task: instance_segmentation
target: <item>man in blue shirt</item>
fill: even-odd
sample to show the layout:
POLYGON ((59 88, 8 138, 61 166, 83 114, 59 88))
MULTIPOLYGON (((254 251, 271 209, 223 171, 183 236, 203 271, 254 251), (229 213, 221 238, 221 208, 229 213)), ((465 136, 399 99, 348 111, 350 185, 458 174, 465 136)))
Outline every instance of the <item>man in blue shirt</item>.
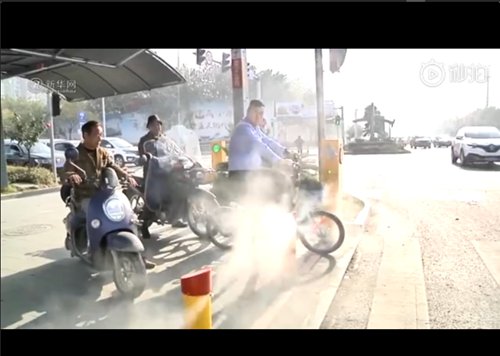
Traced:
POLYGON ((290 188, 289 176, 286 175, 278 170, 264 168, 267 166, 282 168, 291 167, 292 161, 287 158, 289 154, 285 147, 273 139, 264 134, 260 128, 264 119, 264 104, 258 100, 252 100, 249 105, 246 117, 240 122, 236 126, 230 139, 228 165, 229 177, 233 183, 235 189, 237 189, 242 193, 251 190, 254 197, 268 199, 270 198, 280 200, 283 194, 288 193, 290 188))

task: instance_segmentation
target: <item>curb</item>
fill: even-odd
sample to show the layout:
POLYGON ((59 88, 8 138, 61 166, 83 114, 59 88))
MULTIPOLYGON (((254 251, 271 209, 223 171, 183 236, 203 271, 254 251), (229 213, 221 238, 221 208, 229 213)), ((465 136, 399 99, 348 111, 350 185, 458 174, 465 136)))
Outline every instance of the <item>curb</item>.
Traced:
POLYGON ((58 192, 60 189, 60 187, 54 187, 52 188, 47 188, 28 191, 22 192, 3 195, 1 196, 1 200, 9 200, 13 199, 20 198, 35 196, 49 193, 58 192))
POLYGON ((370 203, 365 200, 354 195, 350 195, 357 199, 363 203, 363 207, 362 209, 357 215, 353 223, 349 222, 348 221, 347 225, 353 225, 358 226, 364 229, 365 229, 368 221, 369 216, 371 211, 371 207, 370 203))
MULTIPOLYGON (((343 280, 350 264, 354 256, 362 237, 360 234, 356 234, 355 238, 356 240, 348 253, 343 266, 344 270, 341 276, 340 282, 336 285, 331 286, 330 289, 334 289, 333 295, 327 291, 323 291, 324 296, 317 305, 314 317, 304 323, 303 327, 307 329, 320 329, 330 309, 330 307, 343 280)), ((363 204, 363 208, 357 215, 354 221, 345 222, 343 225, 361 229, 360 233, 363 233, 367 224, 371 209, 371 205, 364 199, 360 198, 352 194, 348 194, 358 200, 363 204)))
MULTIPOLYGON (((338 280, 325 290, 322 291, 323 296, 316 306, 314 316, 305 322, 302 326, 302 328, 309 329, 320 329, 330 309, 330 307, 343 280, 350 264, 354 256, 362 237, 357 233, 353 245, 347 254, 345 259, 342 264, 343 271, 340 276, 340 280, 338 280)), ((345 222, 344 225, 348 227, 360 228, 362 234, 367 224, 371 209, 370 204, 364 199, 360 198, 355 195, 347 193, 352 197, 359 200, 363 204, 363 208, 357 215, 354 221, 345 222)))
POLYGON ((347 151, 343 153, 346 155, 384 155, 403 154, 408 154, 412 153, 411 151, 395 152, 353 152, 347 151))

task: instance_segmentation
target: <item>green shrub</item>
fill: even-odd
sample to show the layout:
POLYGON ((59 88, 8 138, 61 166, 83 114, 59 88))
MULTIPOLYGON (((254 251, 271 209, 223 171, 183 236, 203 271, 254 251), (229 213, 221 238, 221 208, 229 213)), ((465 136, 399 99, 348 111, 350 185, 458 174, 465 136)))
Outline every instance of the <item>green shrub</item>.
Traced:
POLYGON ((40 185, 51 185, 55 184, 53 175, 51 171, 45 168, 35 167, 37 168, 32 168, 16 166, 7 166, 8 179, 10 184, 17 183, 24 183, 40 185))

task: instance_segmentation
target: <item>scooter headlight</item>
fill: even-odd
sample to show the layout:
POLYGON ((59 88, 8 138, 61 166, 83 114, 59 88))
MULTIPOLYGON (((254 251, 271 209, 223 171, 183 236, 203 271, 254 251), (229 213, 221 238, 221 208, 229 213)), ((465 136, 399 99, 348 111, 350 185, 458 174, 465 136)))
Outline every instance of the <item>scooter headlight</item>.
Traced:
POLYGON ((117 198, 112 198, 108 200, 103 204, 103 208, 105 213, 108 218, 109 219, 115 222, 116 222, 120 221, 124 219, 126 214, 125 209, 124 203, 119 199, 117 198))

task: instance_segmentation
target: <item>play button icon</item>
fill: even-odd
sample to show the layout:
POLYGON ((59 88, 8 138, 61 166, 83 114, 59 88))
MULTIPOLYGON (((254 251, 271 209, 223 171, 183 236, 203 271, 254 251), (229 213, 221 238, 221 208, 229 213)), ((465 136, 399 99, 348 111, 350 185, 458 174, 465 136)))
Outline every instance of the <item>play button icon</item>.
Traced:
POLYGON ((423 84, 429 87, 436 87, 442 84, 445 79, 445 73, 443 64, 436 63, 433 59, 431 61, 423 65, 420 71, 420 78, 423 84))

